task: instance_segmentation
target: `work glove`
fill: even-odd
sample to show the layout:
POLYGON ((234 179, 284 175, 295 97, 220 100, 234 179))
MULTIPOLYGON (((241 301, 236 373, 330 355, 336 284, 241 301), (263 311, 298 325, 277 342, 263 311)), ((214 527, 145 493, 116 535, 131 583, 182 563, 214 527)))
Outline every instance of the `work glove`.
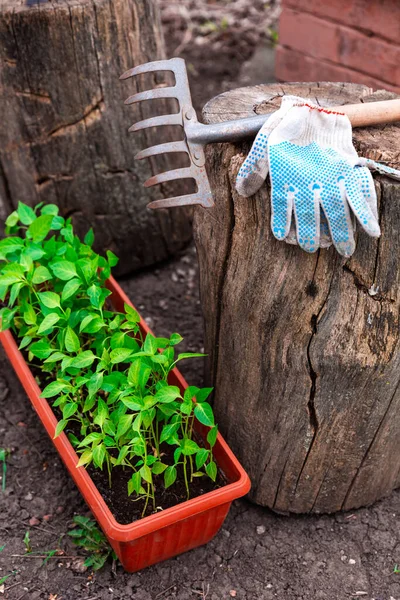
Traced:
POLYGON ((332 241, 340 254, 348 258, 355 250, 354 231, 354 215, 368 235, 375 237, 380 235, 375 188, 369 169, 400 179, 400 172, 370 160, 359 158, 352 144, 352 133, 350 121, 345 115, 319 107, 298 98, 285 97, 290 108, 269 135, 266 142, 261 129, 246 160, 239 171, 236 188, 241 195, 248 196, 256 193, 270 171, 272 208, 271 225, 275 238, 294 243, 292 216, 294 212, 297 243, 308 252, 315 252, 320 246, 327 247, 332 241))

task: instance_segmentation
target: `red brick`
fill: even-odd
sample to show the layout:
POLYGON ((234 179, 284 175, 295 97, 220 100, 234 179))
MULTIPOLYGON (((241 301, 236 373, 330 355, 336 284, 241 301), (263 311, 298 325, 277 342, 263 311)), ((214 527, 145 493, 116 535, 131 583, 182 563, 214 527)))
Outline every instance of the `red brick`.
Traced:
POLYGON ((282 12, 280 20, 279 35, 280 44, 313 57, 325 59, 362 72, 393 85, 400 85, 400 46, 373 36, 372 37, 343 25, 339 25, 312 15, 285 8, 282 12))
POLYGON ((281 81, 303 81, 307 82, 318 81, 335 81, 359 83, 370 87, 374 89, 385 89, 400 93, 400 87, 389 85, 378 79, 371 77, 341 66, 301 54, 297 51, 279 46, 276 53, 276 67, 275 71, 277 79, 281 81))
POLYGON ((313 14, 331 19, 337 22, 359 29, 366 30, 400 44, 400 4, 399 0, 282 0, 283 6, 288 6, 301 11, 306 11, 313 14))

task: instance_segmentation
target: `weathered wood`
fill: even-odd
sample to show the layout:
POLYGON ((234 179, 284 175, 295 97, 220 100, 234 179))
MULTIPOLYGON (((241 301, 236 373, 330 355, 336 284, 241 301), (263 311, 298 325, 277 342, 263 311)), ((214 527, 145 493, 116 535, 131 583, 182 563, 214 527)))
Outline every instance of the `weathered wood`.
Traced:
MULTIPOLYGON (((205 351, 209 356, 209 384, 215 387, 214 407, 222 432, 249 473, 253 485, 250 497, 255 502, 281 512, 331 512, 370 504, 400 485, 400 343, 399 320, 400 296, 400 184, 386 178, 376 177, 382 238, 375 240, 362 233, 358 234, 357 249, 349 261, 341 258, 333 248, 312 255, 274 239, 270 229, 269 185, 264 186, 256 196, 248 199, 238 196, 234 189, 236 175, 250 147, 249 143, 216 145, 208 147, 208 169, 216 201, 213 209, 196 209, 194 223, 201 278, 201 297, 205 323, 205 351)), ((316 99, 328 106, 386 98, 390 95, 352 84, 293 84, 256 86, 222 94, 208 103, 204 110, 205 121, 214 122, 269 111, 277 107, 284 92, 316 99)), ((364 156, 385 160, 399 169, 400 125, 354 130, 355 145, 364 156)))
MULTIPOLYGON (((98 249, 111 248, 120 258, 119 273, 125 273, 166 258, 183 246, 191 236, 187 213, 181 210, 157 213, 146 208, 147 202, 163 196, 158 187, 146 190, 142 183, 154 173, 155 166, 148 161, 134 162, 133 157, 140 149, 157 143, 159 132, 149 131, 133 134, 127 132, 132 122, 167 110, 164 102, 124 107, 124 100, 137 89, 135 80, 119 81, 119 75, 134 65, 163 57, 162 37, 157 6, 154 0, 52 0, 47 3, 21 0, 1 0, 0 5, 0 218, 1 222, 20 200, 34 206, 39 201, 58 203, 64 215, 71 215, 78 232, 82 233, 94 225, 98 249)), ((162 166, 165 171, 171 163, 166 156, 162 166)), ((156 78, 151 77, 149 87, 156 85, 156 78)))

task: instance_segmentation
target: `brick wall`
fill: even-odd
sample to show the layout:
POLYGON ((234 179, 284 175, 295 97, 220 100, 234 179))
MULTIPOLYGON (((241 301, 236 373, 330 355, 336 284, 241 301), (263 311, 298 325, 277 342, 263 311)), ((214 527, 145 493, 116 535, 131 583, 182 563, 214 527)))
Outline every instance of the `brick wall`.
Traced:
POLYGON ((367 84, 375 89, 385 88, 400 93, 400 0, 282 0, 282 10, 279 26, 279 44, 276 57, 276 78, 282 81, 343 81, 367 84))

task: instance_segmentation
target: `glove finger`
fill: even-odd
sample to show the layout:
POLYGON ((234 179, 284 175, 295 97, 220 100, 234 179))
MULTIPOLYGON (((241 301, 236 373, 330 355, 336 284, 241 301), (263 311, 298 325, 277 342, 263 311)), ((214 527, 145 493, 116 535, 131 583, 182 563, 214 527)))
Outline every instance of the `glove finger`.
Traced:
POLYGON ((271 227, 274 237, 279 240, 284 240, 287 236, 289 232, 293 208, 293 191, 291 192, 288 188, 293 186, 286 186, 274 185, 272 180, 271 199, 271 227))
MULTIPOLYGON (((320 243, 320 183, 314 183, 307 189, 298 190, 294 188, 293 193, 294 210, 296 225, 298 245, 307 252, 312 253, 319 249, 320 243)), ((289 189, 294 187, 289 185, 289 189)))
POLYGON ((380 230, 377 214, 377 203, 375 189, 372 177, 368 169, 363 167, 355 167, 350 175, 346 179, 345 185, 347 198, 349 204, 359 223, 368 234, 373 237, 380 237, 380 230))
POLYGON ((337 180, 337 185, 333 185, 329 184, 323 187, 321 193, 321 203, 327 220, 333 243, 338 253, 347 258, 353 254, 355 249, 354 230, 351 218, 349 207, 346 200, 346 194, 344 177, 340 176, 337 180))
POLYGON ((301 98, 294 96, 283 96, 281 106, 276 112, 271 114, 258 133, 255 139, 249 154, 239 170, 236 182, 236 190, 241 196, 248 197, 256 193, 265 181, 269 171, 267 149, 268 139, 273 130, 277 127, 288 112, 292 107, 300 102, 304 102, 301 98))
POLYGON ((248 197, 256 193, 265 181, 269 170, 268 166, 267 145, 268 138, 266 133, 261 130, 256 137, 249 154, 239 170, 236 181, 236 190, 241 196, 248 197))

